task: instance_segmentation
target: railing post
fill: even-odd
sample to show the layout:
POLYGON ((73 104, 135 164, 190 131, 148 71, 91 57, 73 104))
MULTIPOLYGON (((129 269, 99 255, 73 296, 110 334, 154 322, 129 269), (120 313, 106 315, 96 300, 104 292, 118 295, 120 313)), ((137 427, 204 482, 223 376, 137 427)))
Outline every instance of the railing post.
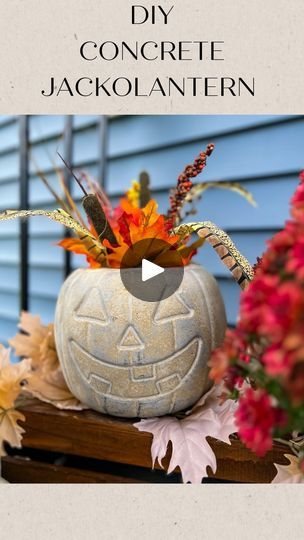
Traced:
POLYGON ((102 187, 105 187, 106 170, 107 158, 107 146, 108 124, 107 115, 101 115, 99 124, 100 140, 100 153, 99 176, 99 182, 102 187))
MULTIPOLYGON (((19 116, 19 139, 20 143, 19 166, 19 195, 20 209, 29 209, 29 161, 28 157, 29 135, 29 117, 25 115, 19 116)), ((20 220, 20 247, 19 251, 20 257, 20 309, 27 311, 29 306, 29 300, 28 296, 29 290, 29 239, 28 235, 29 231, 28 220, 20 220)))
MULTIPOLYGON (((63 138, 63 147, 64 158, 67 163, 72 166, 73 152, 73 116, 68 114, 65 118, 65 122, 63 138)), ((66 277, 70 274, 72 270, 71 258, 71 252, 64 250, 64 276, 66 277)), ((69 170, 64 166, 63 172, 66 185, 68 190, 71 192, 71 175, 69 170)), ((65 231, 65 237, 69 237, 71 232, 67 229, 65 231)))

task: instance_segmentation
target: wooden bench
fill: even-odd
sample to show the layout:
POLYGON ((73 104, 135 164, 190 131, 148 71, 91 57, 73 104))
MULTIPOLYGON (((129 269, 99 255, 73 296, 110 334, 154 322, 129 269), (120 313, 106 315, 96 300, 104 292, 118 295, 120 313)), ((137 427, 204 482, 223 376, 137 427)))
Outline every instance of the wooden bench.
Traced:
MULTIPOLYGON (((172 483, 182 482, 179 470, 168 476, 157 463, 154 472, 152 468, 150 449, 152 440, 151 434, 139 431, 133 427, 134 420, 120 419, 102 415, 91 410, 82 412, 62 411, 36 400, 31 400, 20 408, 26 418, 22 450, 8 449, 8 455, 2 459, 2 476, 11 483, 161 483, 165 482, 172 483)), ((271 482, 276 472, 273 462, 289 464, 283 454, 288 452, 287 446, 275 444, 273 450, 262 459, 258 458, 243 446, 237 437, 233 437, 231 446, 210 438, 210 443, 216 454, 218 467, 215 476, 210 472, 210 477, 207 481, 251 482, 266 483, 271 482)), ((170 447, 164 462, 165 468, 169 462, 170 447)))

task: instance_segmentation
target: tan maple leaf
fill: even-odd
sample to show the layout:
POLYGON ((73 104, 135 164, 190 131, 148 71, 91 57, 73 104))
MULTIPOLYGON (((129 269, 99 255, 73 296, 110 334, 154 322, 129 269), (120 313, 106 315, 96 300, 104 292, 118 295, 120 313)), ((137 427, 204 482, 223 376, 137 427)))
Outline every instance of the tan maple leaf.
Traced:
POLYGON ((18 425, 17 421, 25 421, 25 416, 21 413, 14 409, 4 410, 0 408, 0 457, 6 455, 4 447, 4 442, 9 443, 12 447, 21 448, 22 435, 25 431, 22 427, 18 425))
POLYGON ((17 355, 30 358, 32 367, 32 371, 27 374, 23 390, 25 394, 30 395, 61 409, 68 409, 79 410, 88 408, 78 401, 70 391, 67 385, 63 375, 57 354, 54 335, 54 324, 43 325, 39 316, 35 316, 26 312, 22 312, 20 322, 18 326, 22 332, 18 334, 8 342, 13 346, 17 355))
POLYGON ((210 466, 212 471, 216 473, 216 457, 207 440, 209 436, 230 444, 229 436, 237 431, 234 416, 236 406, 233 401, 227 400, 223 405, 219 405, 219 388, 213 387, 203 399, 182 419, 171 416, 142 420, 134 425, 139 431, 146 431, 152 433, 153 441, 151 446, 152 466, 154 466, 157 459, 162 468, 162 461, 167 452, 169 440, 172 444, 172 454, 168 468, 168 474, 174 471, 176 467, 180 467, 183 482, 201 483, 202 478, 207 477, 207 467, 210 466))
POLYGON ((30 371, 31 367, 30 360, 24 360, 16 364, 10 363, 10 350, 0 345, 0 456, 5 455, 4 442, 8 442, 11 446, 20 448, 21 444, 22 434, 25 430, 18 425, 18 421, 25 421, 24 415, 14 409, 15 401, 22 391, 21 383, 30 371))
POLYGON ((22 311, 19 325, 18 326, 22 333, 15 334, 17 335, 9 340, 9 344, 14 348, 17 356, 31 358, 33 369, 40 368, 43 363, 44 367, 49 368, 56 367, 58 363, 58 359, 56 350, 54 337, 53 324, 43 325, 39 316, 35 316, 29 313, 22 311))
POLYGON ((292 454, 285 454, 284 456, 290 461, 289 465, 274 464, 277 470, 277 474, 272 481, 272 483, 304 483, 304 476, 303 472, 299 469, 299 461, 298 457, 292 454))
POLYGON ((31 372, 26 379, 26 384, 23 389, 24 393, 48 403, 49 403, 60 409, 81 410, 88 408, 88 407, 81 403, 70 391, 67 386, 60 365, 55 369, 46 371, 42 374, 40 370, 31 372))

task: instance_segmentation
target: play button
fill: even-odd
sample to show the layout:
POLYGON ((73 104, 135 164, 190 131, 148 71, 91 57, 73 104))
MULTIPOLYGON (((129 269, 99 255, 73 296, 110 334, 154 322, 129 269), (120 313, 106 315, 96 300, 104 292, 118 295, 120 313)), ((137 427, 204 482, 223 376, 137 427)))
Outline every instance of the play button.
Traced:
POLYGON ((164 272, 164 268, 161 267, 151 262, 146 259, 142 259, 142 281, 144 282, 164 272))
POLYGON ((153 238, 141 240, 129 247, 122 260, 120 272, 122 281, 126 289, 135 297, 143 301, 154 302, 158 302, 167 298, 173 294, 179 287, 183 279, 184 268, 180 254, 172 245, 165 241, 153 238))

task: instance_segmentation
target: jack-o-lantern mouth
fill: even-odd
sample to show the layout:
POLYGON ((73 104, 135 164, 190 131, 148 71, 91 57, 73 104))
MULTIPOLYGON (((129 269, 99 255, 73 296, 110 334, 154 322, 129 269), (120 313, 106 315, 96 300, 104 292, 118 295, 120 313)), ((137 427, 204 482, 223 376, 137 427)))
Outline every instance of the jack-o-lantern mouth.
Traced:
POLYGON ((103 396, 132 400, 144 398, 160 397, 177 390, 187 376, 190 376, 201 354, 203 343, 201 338, 195 337, 186 346, 167 358, 148 364, 138 364, 130 366, 110 365, 87 351, 72 339, 68 343, 70 357, 75 365, 80 376, 85 382, 99 394, 103 396))

